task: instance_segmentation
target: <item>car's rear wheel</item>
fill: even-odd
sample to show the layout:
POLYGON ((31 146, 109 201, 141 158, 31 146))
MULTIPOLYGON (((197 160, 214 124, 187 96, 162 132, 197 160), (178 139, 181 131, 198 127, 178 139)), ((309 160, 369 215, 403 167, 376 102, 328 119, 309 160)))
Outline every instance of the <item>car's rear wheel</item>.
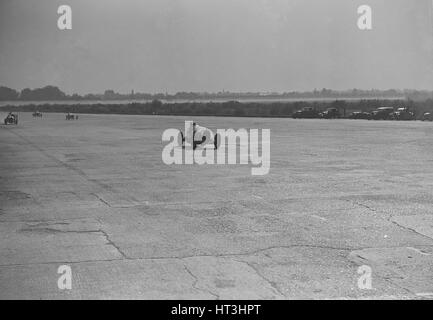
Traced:
POLYGON ((220 141, 219 137, 220 138, 219 134, 215 134, 214 139, 214 148, 217 149, 218 149, 218 148, 220 145, 220 141))

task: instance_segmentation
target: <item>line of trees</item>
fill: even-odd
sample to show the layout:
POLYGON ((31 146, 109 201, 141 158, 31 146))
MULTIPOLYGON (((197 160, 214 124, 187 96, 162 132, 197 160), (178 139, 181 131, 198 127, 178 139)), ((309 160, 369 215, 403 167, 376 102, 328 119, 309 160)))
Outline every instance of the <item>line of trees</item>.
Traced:
POLYGON ((0 100, 7 101, 11 101, 18 100, 19 96, 19 92, 16 91, 16 90, 6 87, 1 86, 0 89, 0 100))
POLYGON ((401 90, 363 90, 355 89, 343 91, 337 91, 324 88, 324 89, 305 92, 301 92, 295 91, 282 93, 268 92, 270 93, 250 92, 231 92, 225 91, 213 93, 205 92, 179 92, 174 94, 162 93, 151 94, 131 91, 131 93, 124 94, 118 93, 113 90, 107 90, 102 94, 88 94, 82 95, 76 94, 68 95, 55 86, 46 86, 42 88, 31 89, 25 88, 19 92, 13 89, 4 86, 0 86, 0 101, 14 101, 18 100, 29 101, 60 101, 64 100, 77 101, 88 100, 92 101, 99 100, 147 100, 151 101, 156 99, 169 101, 174 100, 232 100, 253 99, 257 100, 264 99, 308 99, 327 98, 338 99, 361 98, 389 98, 393 99, 398 98, 408 98, 414 100, 422 100, 433 99, 433 91, 401 90))
POLYGON ((38 88, 31 90, 33 89, 26 88, 19 92, 13 89, 7 87, 1 86, 0 89, 0 101, 12 101, 21 100, 28 101, 63 100, 67 99, 67 95, 63 92, 57 87, 53 86, 46 86, 42 88, 38 88))
POLYGON ((36 110, 43 112, 65 112, 97 114, 164 115, 203 116, 224 116, 247 117, 291 117, 294 112, 305 107, 312 107, 319 111, 322 111, 333 107, 338 109, 347 116, 354 111, 363 111, 368 112, 376 109, 379 107, 391 107, 396 108, 403 107, 407 107, 414 112, 417 118, 421 118, 424 112, 433 112, 433 99, 423 101, 401 100, 366 100, 350 101, 338 100, 330 102, 322 101, 277 102, 273 103, 247 102, 230 101, 226 102, 196 102, 174 103, 164 103, 159 100, 155 100, 147 103, 109 104, 98 103, 94 104, 75 104, 71 105, 59 104, 48 104, 36 105, 32 104, 19 106, 6 106, 1 109, 7 111, 22 111, 33 112, 36 110))

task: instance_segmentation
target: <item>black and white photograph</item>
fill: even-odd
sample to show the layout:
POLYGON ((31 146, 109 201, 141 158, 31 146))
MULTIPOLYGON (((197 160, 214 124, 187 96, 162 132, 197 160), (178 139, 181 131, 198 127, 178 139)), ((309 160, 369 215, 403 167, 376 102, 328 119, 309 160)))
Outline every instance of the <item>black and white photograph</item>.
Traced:
POLYGON ((433 0, 11 0, 0 0, 0 300, 160 300, 172 302, 163 319, 188 319, 244 315, 264 319, 265 301, 334 300, 433 300, 433 0), (225 300, 210 307, 198 302, 225 300))

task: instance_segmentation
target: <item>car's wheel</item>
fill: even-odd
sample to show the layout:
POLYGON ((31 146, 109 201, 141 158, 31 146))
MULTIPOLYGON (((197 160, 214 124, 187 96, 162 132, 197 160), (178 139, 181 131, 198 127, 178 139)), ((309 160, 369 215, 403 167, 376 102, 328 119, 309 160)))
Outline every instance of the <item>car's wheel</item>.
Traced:
POLYGON ((215 150, 219 148, 218 147, 220 146, 220 143, 219 134, 215 134, 214 139, 214 146, 215 150))
POLYGON ((184 136, 182 131, 179 130, 179 133, 177 141, 178 141, 178 146, 184 146, 185 140, 184 136))

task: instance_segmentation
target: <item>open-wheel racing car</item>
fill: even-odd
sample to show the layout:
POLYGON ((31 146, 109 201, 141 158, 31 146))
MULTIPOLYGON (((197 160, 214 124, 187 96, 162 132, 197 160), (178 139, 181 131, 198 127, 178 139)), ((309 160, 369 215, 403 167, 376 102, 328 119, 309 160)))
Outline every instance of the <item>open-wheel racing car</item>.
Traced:
MULTIPOLYGON (((212 131, 207 128, 198 125, 198 124, 194 123, 193 126, 193 150, 194 150, 199 146, 213 145, 215 150, 218 149, 220 142, 220 138, 218 134, 213 134, 212 131), (201 139, 198 138, 201 137, 201 139)), ((182 146, 185 147, 186 137, 185 137, 183 132, 181 130, 180 132, 180 141, 182 146)))
POLYGON ((18 114, 11 113, 10 112, 4 120, 4 124, 7 125, 13 125, 11 124, 17 125, 18 123, 18 114))

